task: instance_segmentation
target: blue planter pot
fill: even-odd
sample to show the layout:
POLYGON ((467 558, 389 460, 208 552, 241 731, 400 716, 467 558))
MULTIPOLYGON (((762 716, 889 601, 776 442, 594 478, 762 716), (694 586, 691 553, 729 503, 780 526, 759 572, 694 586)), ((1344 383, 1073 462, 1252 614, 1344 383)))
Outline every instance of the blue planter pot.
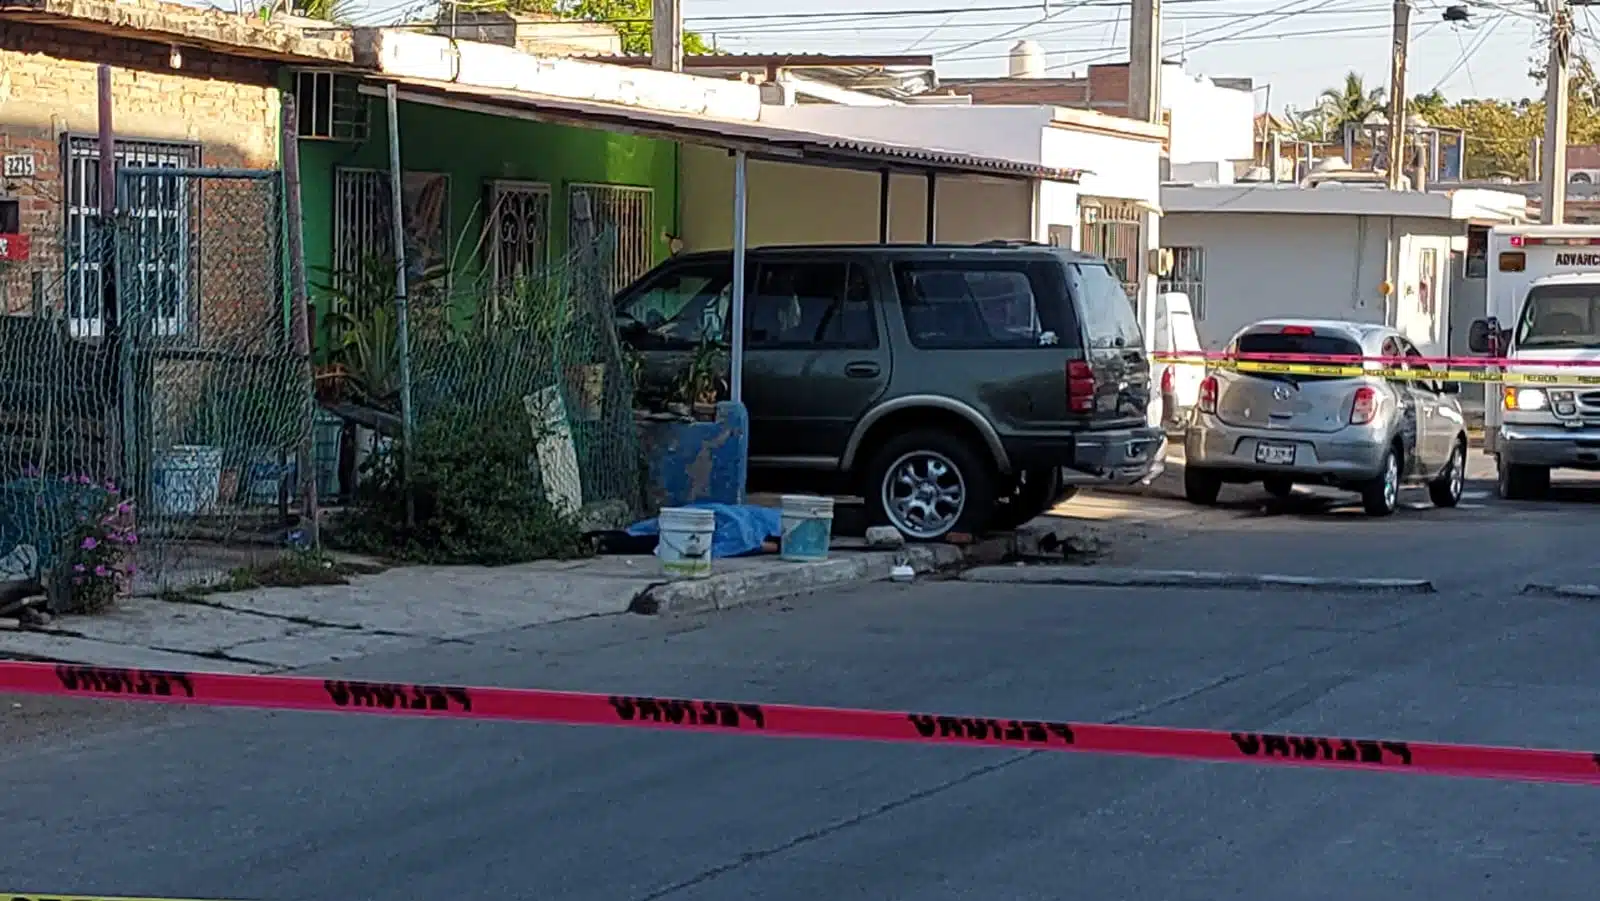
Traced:
POLYGON ((724 402, 717 405, 716 419, 711 422, 656 421, 646 420, 637 422, 642 450, 648 467, 647 500, 652 508, 676 507, 699 503, 740 504, 744 501, 748 460, 748 412, 742 404, 724 402))

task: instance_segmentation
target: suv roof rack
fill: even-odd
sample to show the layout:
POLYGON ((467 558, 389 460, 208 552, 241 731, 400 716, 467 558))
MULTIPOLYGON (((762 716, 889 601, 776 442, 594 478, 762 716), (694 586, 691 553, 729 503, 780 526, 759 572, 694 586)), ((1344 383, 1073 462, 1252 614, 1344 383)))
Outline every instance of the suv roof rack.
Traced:
POLYGON ((1044 247, 1053 246, 1044 243, 1031 240, 1021 239, 993 239, 974 244, 973 246, 982 247, 1044 247))

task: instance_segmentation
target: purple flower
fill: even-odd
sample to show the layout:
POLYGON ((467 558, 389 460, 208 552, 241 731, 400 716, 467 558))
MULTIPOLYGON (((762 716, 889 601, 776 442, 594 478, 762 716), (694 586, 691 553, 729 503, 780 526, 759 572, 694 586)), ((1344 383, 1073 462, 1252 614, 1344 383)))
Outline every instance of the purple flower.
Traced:
POLYGON ((125 536, 126 543, 131 545, 138 543, 138 538, 136 534, 130 531, 125 536))
POLYGON ((114 494, 120 493, 115 483, 108 478, 103 484, 104 489, 109 493, 114 494))
POLYGON ((85 565, 80 563, 81 564, 75 564, 73 568, 74 572, 82 573, 87 571, 87 567, 85 565))
POLYGON ((130 515, 132 512, 132 506, 130 502, 125 501, 118 504, 116 508, 116 513, 122 515, 130 515))
POLYGON ((94 570, 94 574, 98 577, 104 578, 110 575, 110 571, 103 565, 97 565, 94 570))
POLYGON ((92 536, 84 537, 80 547, 85 550, 93 550, 97 547, 99 542, 92 536))

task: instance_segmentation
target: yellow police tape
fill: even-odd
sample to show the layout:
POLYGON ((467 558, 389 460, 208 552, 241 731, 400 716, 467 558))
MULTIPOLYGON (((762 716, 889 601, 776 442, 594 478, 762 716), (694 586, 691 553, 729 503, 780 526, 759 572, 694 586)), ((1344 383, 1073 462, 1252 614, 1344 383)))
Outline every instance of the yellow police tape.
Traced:
POLYGON ((1515 373, 1484 370, 1437 370, 1376 367, 1369 369, 1356 365, 1285 363, 1254 361, 1205 361, 1166 355, 1155 355, 1151 358, 1156 362, 1202 365, 1215 369, 1272 374, 1296 374, 1338 377, 1366 376, 1397 380, 1557 385, 1600 385, 1600 375, 1558 375, 1515 373))
POLYGON ((42 893, 0 892, 0 901, 196 901, 196 899, 182 899, 115 896, 104 895, 82 896, 42 893))

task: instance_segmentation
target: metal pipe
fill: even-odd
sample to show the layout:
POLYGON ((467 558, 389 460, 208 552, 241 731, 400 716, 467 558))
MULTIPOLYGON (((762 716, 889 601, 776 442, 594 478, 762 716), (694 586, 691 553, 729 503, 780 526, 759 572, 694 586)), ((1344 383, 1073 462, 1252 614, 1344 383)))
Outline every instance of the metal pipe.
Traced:
POLYGON ((879 208, 879 244, 885 244, 889 243, 890 227, 890 199, 891 177, 890 169, 882 169, 880 173, 879 208))
POLYGON ((395 306, 402 420, 401 466, 406 499, 406 515, 408 527, 415 525, 414 499, 410 487, 411 467, 415 426, 412 403, 411 363, 409 341, 407 267, 405 240, 403 196, 403 177, 401 167, 396 86, 389 83, 386 93, 389 147, 392 236, 395 268, 395 306))
POLYGON ((746 244, 747 236, 747 153, 741 150, 735 152, 734 190, 733 194, 732 279, 731 313, 732 319, 732 344, 730 352, 730 400, 736 404, 742 404, 742 380, 744 361, 746 244))

